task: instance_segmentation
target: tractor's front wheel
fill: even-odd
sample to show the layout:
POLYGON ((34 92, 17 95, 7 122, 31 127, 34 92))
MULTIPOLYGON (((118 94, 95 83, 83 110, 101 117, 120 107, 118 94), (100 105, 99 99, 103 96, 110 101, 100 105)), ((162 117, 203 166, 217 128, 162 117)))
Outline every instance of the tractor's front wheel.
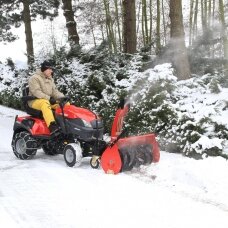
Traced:
POLYGON ((82 149, 80 145, 80 143, 71 143, 67 145, 66 145, 63 152, 64 156, 64 159, 66 163, 69 167, 78 166, 81 164, 82 156, 82 149))
POLYGON ((30 132, 23 131, 22 132, 16 133, 13 137, 12 144, 12 148, 14 153, 16 157, 23 160, 28 159, 32 157, 36 154, 38 148, 37 147, 37 141, 28 133, 30 132))

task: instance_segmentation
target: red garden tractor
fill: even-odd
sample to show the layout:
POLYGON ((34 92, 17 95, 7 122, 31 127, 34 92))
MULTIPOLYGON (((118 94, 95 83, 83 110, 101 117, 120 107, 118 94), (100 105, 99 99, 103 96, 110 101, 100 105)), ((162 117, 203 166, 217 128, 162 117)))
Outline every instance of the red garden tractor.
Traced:
POLYGON ((160 157, 159 147, 154 133, 144 135, 122 138, 123 132, 122 130, 124 118, 129 110, 129 105, 125 104, 121 105, 116 112, 111 131, 111 138, 108 142, 103 139, 104 126, 102 120, 94 113, 88 109, 77 107, 74 105, 66 105, 67 99, 60 100, 59 107, 53 112, 56 120, 61 129, 58 135, 51 135, 51 134, 44 120, 40 111, 30 108, 27 103, 27 101, 35 98, 28 96, 28 88, 23 89, 23 96, 22 100, 26 111, 29 115, 21 116, 16 116, 14 126, 14 131, 12 141, 12 148, 15 156, 21 159, 29 159, 35 156, 38 149, 43 149, 44 153, 48 155, 63 154, 66 164, 70 167, 79 166, 83 157, 91 157, 90 164, 92 168, 97 168, 101 165, 105 173, 111 173, 116 174, 122 171, 127 171, 139 166, 149 164, 152 162, 158 162, 160 157))

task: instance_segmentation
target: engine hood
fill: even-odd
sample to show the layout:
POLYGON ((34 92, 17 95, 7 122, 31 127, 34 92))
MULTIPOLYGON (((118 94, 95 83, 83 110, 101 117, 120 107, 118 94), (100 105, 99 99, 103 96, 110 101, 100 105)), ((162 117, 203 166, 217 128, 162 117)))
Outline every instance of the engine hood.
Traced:
MULTIPOLYGON (((73 119, 79 118, 84 120, 90 122, 98 118, 99 120, 99 117, 96 117, 96 115, 94 113, 87 109, 74 106, 75 105, 66 105, 64 108, 64 115, 66 118, 73 119)), ((62 111, 61 108, 57 108, 56 110, 56 114, 58 115, 62 115, 62 111)))

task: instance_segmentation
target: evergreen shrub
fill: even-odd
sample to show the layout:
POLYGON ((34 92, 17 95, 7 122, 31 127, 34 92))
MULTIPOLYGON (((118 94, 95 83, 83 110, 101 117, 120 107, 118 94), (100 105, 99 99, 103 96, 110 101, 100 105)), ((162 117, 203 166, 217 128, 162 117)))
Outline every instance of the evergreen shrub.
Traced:
MULTIPOLYGON (((144 63, 142 56, 138 54, 134 55, 127 55, 120 53, 114 55, 107 52, 105 45, 86 53, 75 50, 76 53, 69 53, 63 49, 57 52, 55 56, 49 57, 55 60, 56 68, 54 79, 59 89, 65 94, 71 98, 71 103, 81 107, 87 108, 98 114, 104 121, 105 129, 105 133, 110 133, 112 123, 117 106, 121 98, 126 98, 131 104, 130 111, 126 118, 125 125, 128 135, 135 135, 153 132, 157 133, 157 138, 159 142, 161 150, 178 153, 198 159, 207 156, 227 156, 224 149, 227 144, 228 136, 228 126, 222 123, 217 121, 215 117, 227 109, 227 101, 218 99, 206 100, 206 95, 215 93, 218 95, 222 92, 224 80, 222 75, 217 74, 213 75, 207 74, 200 77, 195 75, 191 79, 184 81, 177 81, 172 67, 169 63, 158 65, 153 68, 142 71, 144 63)), ((26 82, 32 73, 25 70, 18 70, 9 66, 1 70, 0 81, 0 103, 7 106, 20 109, 21 86, 26 82)))

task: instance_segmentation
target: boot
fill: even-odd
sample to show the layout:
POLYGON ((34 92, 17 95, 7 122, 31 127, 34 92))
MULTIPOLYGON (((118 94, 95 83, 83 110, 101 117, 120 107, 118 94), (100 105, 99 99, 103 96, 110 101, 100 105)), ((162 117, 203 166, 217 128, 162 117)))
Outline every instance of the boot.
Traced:
POLYGON ((61 130, 60 126, 55 122, 53 122, 55 121, 51 122, 48 128, 49 128, 51 135, 56 135, 60 134, 60 130, 61 130))

